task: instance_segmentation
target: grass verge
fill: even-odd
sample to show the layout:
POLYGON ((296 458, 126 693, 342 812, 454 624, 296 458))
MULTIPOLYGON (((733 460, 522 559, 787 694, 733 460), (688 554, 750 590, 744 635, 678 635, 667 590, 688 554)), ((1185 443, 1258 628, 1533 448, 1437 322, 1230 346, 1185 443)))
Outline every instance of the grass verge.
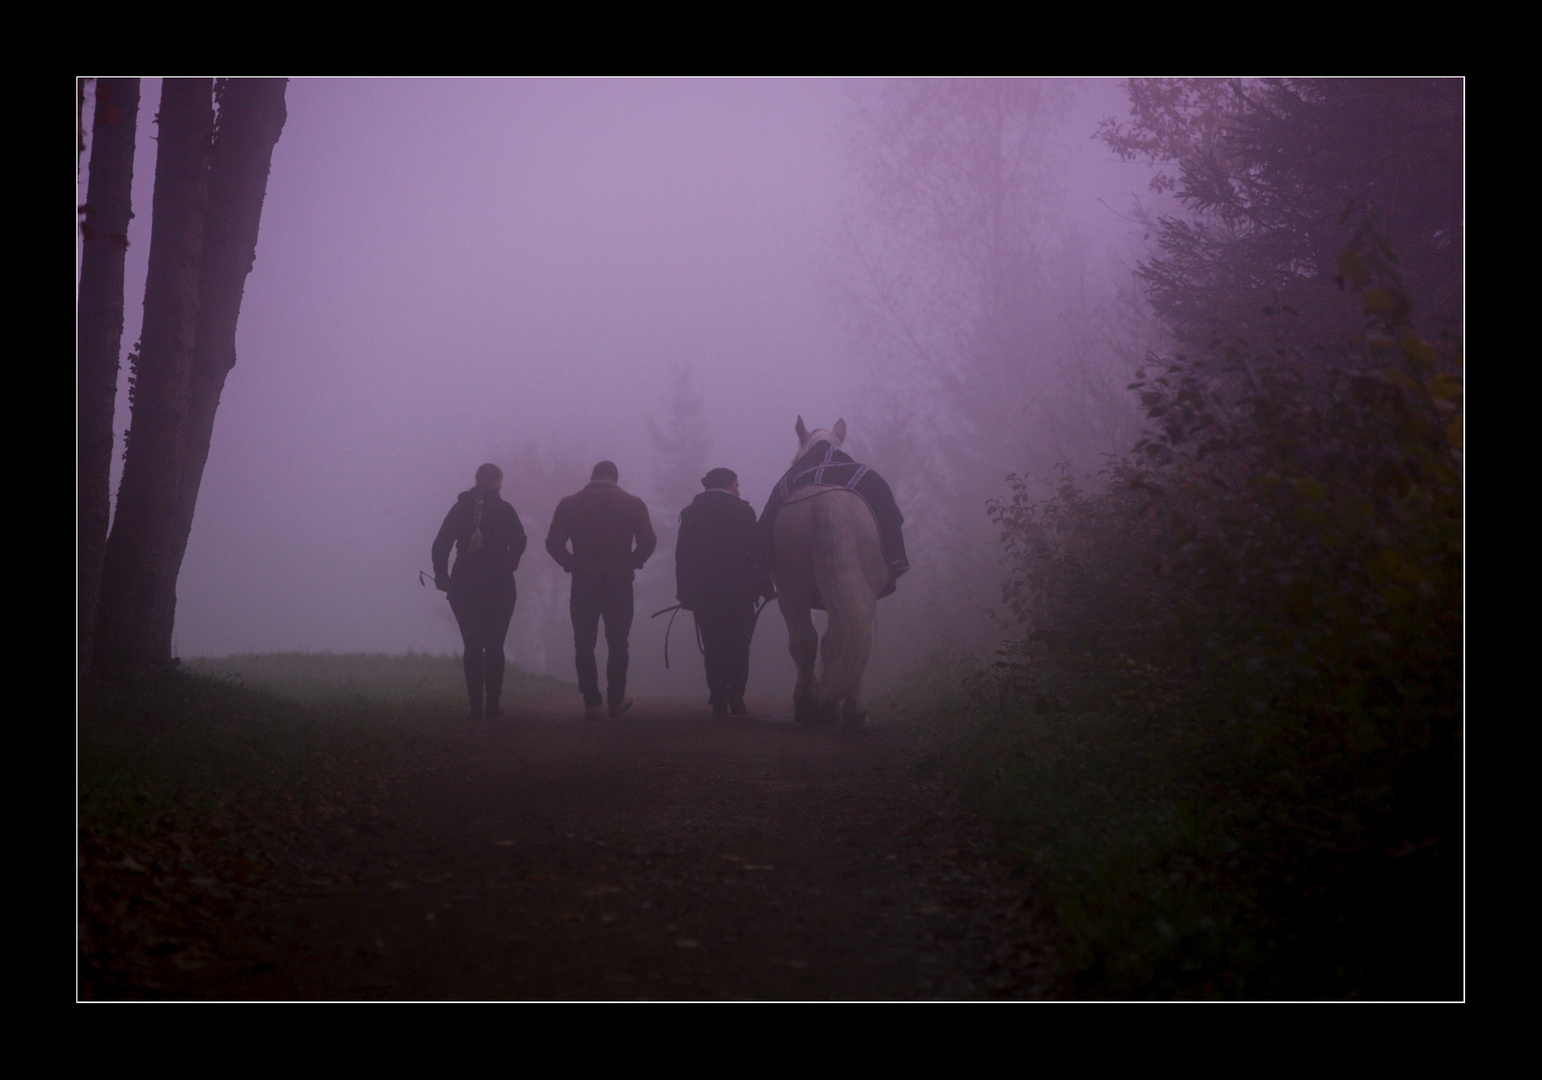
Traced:
MULTIPOLYGON (((383 797, 388 787, 447 723, 466 723, 458 658, 305 655, 226 657, 153 676, 98 683, 83 695, 77 730, 80 992, 86 998, 142 998, 184 993, 190 977, 215 962, 226 928, 267 909, 275 890, 323 886, 334 874, 335 837, 392 828, 383 797)), ((564 685, 509 669, 505 702, 518 707, 564 685)))
POLYGON ((1326 753, 1302 717, 1233 711, 1219 702, 1166 694, 1152 679, 1063 670, 1047 676, 1032 695, 970 693, 968 672, 931 676, 914 698, 934 723, 932 759, 1026 869, 1061 930, 1062 974, 1081 996, 1113 998, 1376 999, 1452 999, 1462 995, 1462 892, 1459 747, 1435 746, 1414 754, 1326 753))

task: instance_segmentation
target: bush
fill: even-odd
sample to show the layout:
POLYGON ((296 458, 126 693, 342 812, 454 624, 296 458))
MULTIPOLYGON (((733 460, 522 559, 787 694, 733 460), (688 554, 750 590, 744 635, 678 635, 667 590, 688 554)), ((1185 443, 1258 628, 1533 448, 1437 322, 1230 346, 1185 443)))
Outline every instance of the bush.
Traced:
MULTIPOLYGON (((1080 944, 1069 951, 1084 979, 1129 993, 1438 996, 1460 993, 1460 837, 1462 670, 1461 359, 1411 333, 1411 308, 1385 243, 1366 227, 1339 263, 1347 304, 1340 338, 1304 346, 1300 332, 1277 333, 1273 350, 1220 349, 1200 358, 1151 363, 1136 383, 1151 427, 1133 453, 1110 461, 1094 488, 1063 474, 1051 498, 1038 500, 1019 476, 990 511, 1012 571, 1002 593, 1012 634, 977 686, 982 738, 999 761, 1061 760, 1078 766, 1048 777, 1023 764, 1019 785, 1036 785, 1032 798, 1012 797, 1005 774, 984 783, 994 799, 1017 799, 1017 830, 1042 829, 1055 812, 1045 791, 1082 813, 1075 826, 1049 826, 1063 848, 1086 856, 1076 869, 1063 857, 1040 863, 1080 944), (1092 798, 1087 783, 1122 795, 1092 798)), ((1287 323, 1290 310, 1264 310, 1287 323)))

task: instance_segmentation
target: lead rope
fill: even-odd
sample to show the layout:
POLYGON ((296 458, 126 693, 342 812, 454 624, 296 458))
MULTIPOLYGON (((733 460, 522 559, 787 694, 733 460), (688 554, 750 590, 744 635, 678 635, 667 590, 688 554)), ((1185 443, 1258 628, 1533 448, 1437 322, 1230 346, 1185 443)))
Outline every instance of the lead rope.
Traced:
MULTIPOLYGON (((666 613, 672 613, 666 628, 666 634, 664 650, 664 656, 666 669, 670 668, 669 655, 669 640, 674 620, 683 605, 677 604, 671 607, 667 607, 654 613, 650 618, 655 618, 666 613)), ((699 640, 699 627, 698 629, 698 642, 699 640)))
MULTIPOLYGON (((650 618, 655 618, 666 613, 672 613, 669 621, 666 626, 666 634, 664 650, 664 656, 666 669, 670 669, 669 652, 669 640, 674 620, 683 606, 682 603, 656 611, 650 618)), ((764 599, 755 610, 752 620, 750 633, 752 638, 759 616, 770 601, 764 599)), ((698 647, 704 657, 705 653, 704 644, 701 634, 699 623, 695 623, 695 617, 693 612, 693 619, 698 647)))

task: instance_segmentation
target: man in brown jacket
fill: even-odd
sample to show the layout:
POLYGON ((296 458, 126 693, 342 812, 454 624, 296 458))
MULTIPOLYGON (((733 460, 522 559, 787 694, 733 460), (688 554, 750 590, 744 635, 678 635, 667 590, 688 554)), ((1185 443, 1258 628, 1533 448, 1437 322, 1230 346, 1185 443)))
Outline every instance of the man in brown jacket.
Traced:
POLYGON ((611 718, 620 717, 633 703, 626 691, 629 631, 633 618, 633 580, 658 543, 644 502, 619 488, 617 466, 608 460, 595 464, 589 485, 559 502, 546 539, 547 552, 573 577, 570 610, 574 631, 577 676, 588 719, 599 719, 601 702, 607 702, 611 718), (604 620, 608 652, 606 698, 600 695, 595 651, 600 618, 604 620))

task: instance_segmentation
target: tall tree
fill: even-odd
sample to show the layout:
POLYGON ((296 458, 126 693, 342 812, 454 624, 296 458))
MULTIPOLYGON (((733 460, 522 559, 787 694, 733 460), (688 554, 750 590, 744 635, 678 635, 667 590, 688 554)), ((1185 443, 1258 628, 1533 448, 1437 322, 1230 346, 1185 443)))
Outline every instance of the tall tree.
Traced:
MULTIPOLYGON (((857 351, 875 376, 876 415, 854 418, 851 451, 885 474, 905 502, 907 542, 917 573, 905 579, 888 608, 906 613, 889 621, 891 637, 914 625, 971 647, 979 613, 995 591, 996 564, 984 507, 1011 470, 1048 475, 1059 460, 1090 463, 1135 429, 1133 410, 1106 388, 1129 382, 1122 358, 1098 348, 1085 328, 1106 298, 1086 293, 1088 243, 1066 224, 1064 162, 1057 145, 1074 88, 1043 79, 897 80, 861 93, 853 150, 863 197, 848 218, 847 296, 857 351)), ((935 638, 904 643, 910 659, 935 647, 935 638)))
POLYGON ((236 330, 246 279, 254 264, 260 219, 274 148, 288 115, 285 102, 286 79, 224 79, 216 85, 217 117, 209 176, 208 206, 203 244, 195 354, 190 383, 190 403, 174 525, 174 572, 179 572, 191 529, 195 506, 211 442, 215 416, 227 375, 236 363, 236 330))
POLYGON ((1219 342, 1240 349, 1262 348, 1271 339, 1312 340, 1337 326, 1342 255, 1366 224, 1398 253, 1398 271, 1417 312, 1416 332, 1453 341, 1460 333, 1462 265, 1462 82, 1458 79, 1397 79, 1266 80, 1255 83, 1183 80, 1135 80, 1130 84, 1131 120, 1127 126, 1106 122, 1099 134, 1118 154, 1179 166, 1176 191, 1187 213, 1165 216, 1154 224, 1161 253, 1140 268, 1152 307, 1192 354, 1219 342))
POLYGON ((207 201, 208 162, 213 122, 211 79, 165 79, 157 119, 159 132, 142 334, 137 353, 131 356, 130 394, 131 418, 113 525, 106 545, 95 649, 95 666, 144 665, 169 659, 175 594, 172 528, 180 481, 197 323, 198 289, 207 201))
POLYGON ((132 218, 131 195, 135 135, 140 92, 140 79, 97 79, 86 204, 80 206, 82 244, 77 316, 77 390, 78 664, 82 673, 90 667, 103 557, 110 515, 110 473, 113 444, 113 419, 124 316, 124 274, 128 222, 132 218))
POLYGON ((167 79, 163 89, 144 329, 131 380, 132 417, 116 514, 107 544, 97 631, 97 661, 105 665, 146 667, 169 662, 179 573, 211 437, 214 415, 225 379, 235 359, 234 336, 245 280, 252 266, 271 155, 285 119, 284 80, 221 80, 217 89, 208 79, 167 79))

